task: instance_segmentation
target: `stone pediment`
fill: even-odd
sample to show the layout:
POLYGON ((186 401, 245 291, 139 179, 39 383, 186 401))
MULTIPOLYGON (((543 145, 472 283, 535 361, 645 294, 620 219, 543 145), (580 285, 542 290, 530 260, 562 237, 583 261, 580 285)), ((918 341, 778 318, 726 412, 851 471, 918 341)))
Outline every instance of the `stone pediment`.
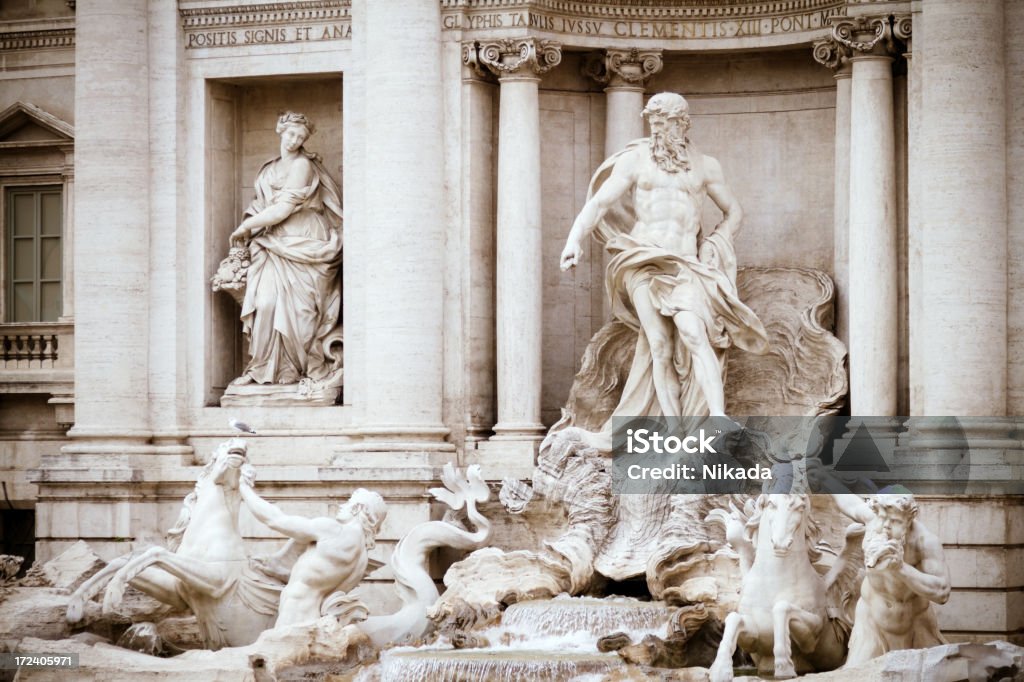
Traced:
POLYGON ((72 125, 31 103, 17 102, 0 113, 0 149, 36 147, 57 147, 74 144, 74 130, 72 125))

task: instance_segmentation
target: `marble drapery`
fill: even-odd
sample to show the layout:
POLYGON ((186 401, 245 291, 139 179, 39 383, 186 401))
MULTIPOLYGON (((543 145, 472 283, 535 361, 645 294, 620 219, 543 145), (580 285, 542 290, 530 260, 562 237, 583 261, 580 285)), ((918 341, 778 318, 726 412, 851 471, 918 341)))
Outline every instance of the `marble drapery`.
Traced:
POLYGON ((342 214, 339 188, 316 156, 306 152, 314 169, 312 182, 304 188, 284 189, 285 178, 276 173, 276 158, 261 166, 255 183, 256 197, 245 212, 252 217, 272 204, 289 203, 296 207, 287 218, 253 238, 249 246, 251 261, 241 315, 243 330, 249 342, 250 360, 243 375, 258 383, 291 384, 307 376, 316 382, 326 379, 332 371, 331 361, 325 355, 324 342, 338 323, 341 302, 342 214))

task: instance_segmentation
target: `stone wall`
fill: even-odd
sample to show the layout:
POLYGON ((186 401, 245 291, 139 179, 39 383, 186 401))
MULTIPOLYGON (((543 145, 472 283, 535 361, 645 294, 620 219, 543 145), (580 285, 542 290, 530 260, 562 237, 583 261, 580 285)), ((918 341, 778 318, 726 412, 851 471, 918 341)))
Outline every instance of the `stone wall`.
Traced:
POLYGON ((968 497, 919 496, 920 518, 927 527, 936 532, 943 545, 950 570, 952 590, 949 602, 937 608, 940 628, 950 641, 971 641, 984 642, 1003 638, 1020 645, 1024 640, 1024 503, 1020 497, 986 497, 973 495, 968 497))

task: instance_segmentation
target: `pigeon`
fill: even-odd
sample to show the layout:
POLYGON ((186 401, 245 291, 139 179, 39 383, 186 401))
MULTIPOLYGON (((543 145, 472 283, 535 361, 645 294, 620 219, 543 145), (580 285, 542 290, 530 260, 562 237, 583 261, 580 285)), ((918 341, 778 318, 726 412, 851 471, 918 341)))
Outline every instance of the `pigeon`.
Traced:
POLYGON ((241 432, 252 434, 256 434, 256 431, 252 427, 247 424, 236 419, 232 418, 229 422, 229 426, 241 432))

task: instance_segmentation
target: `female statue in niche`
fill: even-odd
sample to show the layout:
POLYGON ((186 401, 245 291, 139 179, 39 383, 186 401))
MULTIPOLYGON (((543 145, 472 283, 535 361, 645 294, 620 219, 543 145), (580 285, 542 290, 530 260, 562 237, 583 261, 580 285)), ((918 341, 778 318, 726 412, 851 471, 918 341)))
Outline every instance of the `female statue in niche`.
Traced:
POLYGON ((304 114, 288 112, 278 118, 276 131, 280 136, 280 156, 263 164, 255 181, 255 198, 246 211, 246 217, 231 236, 232 248, 247 246, 249 251, 241 318, 248 342, 250 359, 243 373, 231 385, 307 383, 306 390, 340 385, 340 360, 329 356, 331 343, 340 340, 339 316, 341 303, 342 213, 339 186, 328 174, 318 155, 308 152, 303 145, 316 129, 304 114))

